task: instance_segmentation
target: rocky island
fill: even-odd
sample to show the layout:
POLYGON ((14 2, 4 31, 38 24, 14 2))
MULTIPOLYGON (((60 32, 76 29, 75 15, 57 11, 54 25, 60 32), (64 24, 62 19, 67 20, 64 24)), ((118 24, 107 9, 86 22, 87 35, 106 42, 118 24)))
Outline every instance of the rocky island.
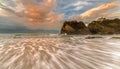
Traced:
POLYGON ((97 19, 99 20, 93 21, 92 22, 87 25, 89 26, 86 26, 84 22, 80 21, 79 22, 75 21, 65 21, 63 25, 61 30, 61 34, 66 34, 70 35, 79 34, 85 35, 90 34, 120 34, 120 19, 116 18, 117 19, 110 19, 102 18, 97 19))

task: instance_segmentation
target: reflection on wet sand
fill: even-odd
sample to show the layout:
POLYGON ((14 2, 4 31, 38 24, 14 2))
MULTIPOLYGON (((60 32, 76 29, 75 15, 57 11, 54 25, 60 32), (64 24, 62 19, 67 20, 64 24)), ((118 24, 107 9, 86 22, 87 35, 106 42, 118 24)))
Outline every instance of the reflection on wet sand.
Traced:
POLYGON ((115 39, 103 39, 105 38, 99 39, 84 39, 84 37, 76 36, 72 37, 53 37, 35 38, 31 37, 27 38, 9 38, 1 39, 0 42, 0 69, 120 69, 120 47, 119 47, 120 45, 119 40, 115 39))

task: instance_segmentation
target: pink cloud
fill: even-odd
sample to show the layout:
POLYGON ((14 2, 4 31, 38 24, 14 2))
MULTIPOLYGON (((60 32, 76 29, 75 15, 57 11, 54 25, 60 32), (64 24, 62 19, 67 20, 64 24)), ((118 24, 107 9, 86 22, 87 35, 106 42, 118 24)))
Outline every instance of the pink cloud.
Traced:
POLYGON ((120 6, 119 4, 115 3, 106 3, 108 4, 104 4, 97 7, 91 9, 77 16, 73 16, 72 19, 82 20, 86 20, 84 21, 89 20, 87 21, 98 18, 99 17, 107 17, 111 12, 112 14, 111 10, 115 8, 120 6))
POLYGON ((56 14, 53 12, 52 12, 55 6, 56 2, 55 0, 46 0, 42 3, 38 4, 37 5, 30 2, 29 1, 25 2, 24 7, 27 8, 23 11, 18 13, 26 19, 26 23, 24 25, 31 29, 55 29, 56 27, 60 27, 58 26, 62 24, 60 22, 62 18, 62 15, 60 14, 56 14))
POLYGON ((91 18, 92 16, 92 18, 100 16, 98 15, 101 14, 101 13, 114 8, 120 5, 116 4, 117 3, 107 3, 109 4, 104 4, 95 8, 89 10, 80 15, 81 18, 87 18, 85 17, 89 18, 90 17, 91 18))

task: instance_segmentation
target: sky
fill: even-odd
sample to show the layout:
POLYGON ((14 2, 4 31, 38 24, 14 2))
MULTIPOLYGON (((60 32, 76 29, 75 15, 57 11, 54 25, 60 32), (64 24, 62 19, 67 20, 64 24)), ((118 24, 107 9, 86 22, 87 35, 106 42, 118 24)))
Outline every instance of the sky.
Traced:
POLYGON ((60 30, 62 26, 64 21, 67 20, 74 20, 83 21, 86 23, 90 23, 90 21, 98 19, 99 17, 112 18, 120 18, 120 0, 0 0, 0 32, 3 31, 1 32, 8 31, 6 32, 14 31, 16 32, 23 31, 27 32, 28 31, 38 32, 42 30, 60 30))

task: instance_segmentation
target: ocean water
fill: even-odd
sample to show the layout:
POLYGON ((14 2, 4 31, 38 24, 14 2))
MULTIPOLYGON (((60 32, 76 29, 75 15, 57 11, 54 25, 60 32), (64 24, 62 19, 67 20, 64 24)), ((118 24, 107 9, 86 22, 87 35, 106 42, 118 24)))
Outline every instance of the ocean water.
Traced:
POLYGON ((120 35, 104 35, 106 36, 100 35, 73 35, 69 36, 59 35, 0 35, 0 69, 120 69, 120 35), (91 37, 97 37, 95 38, 87 38, 88 36, 91 37), (99 37, 101 38, 98 38, 99 37))

